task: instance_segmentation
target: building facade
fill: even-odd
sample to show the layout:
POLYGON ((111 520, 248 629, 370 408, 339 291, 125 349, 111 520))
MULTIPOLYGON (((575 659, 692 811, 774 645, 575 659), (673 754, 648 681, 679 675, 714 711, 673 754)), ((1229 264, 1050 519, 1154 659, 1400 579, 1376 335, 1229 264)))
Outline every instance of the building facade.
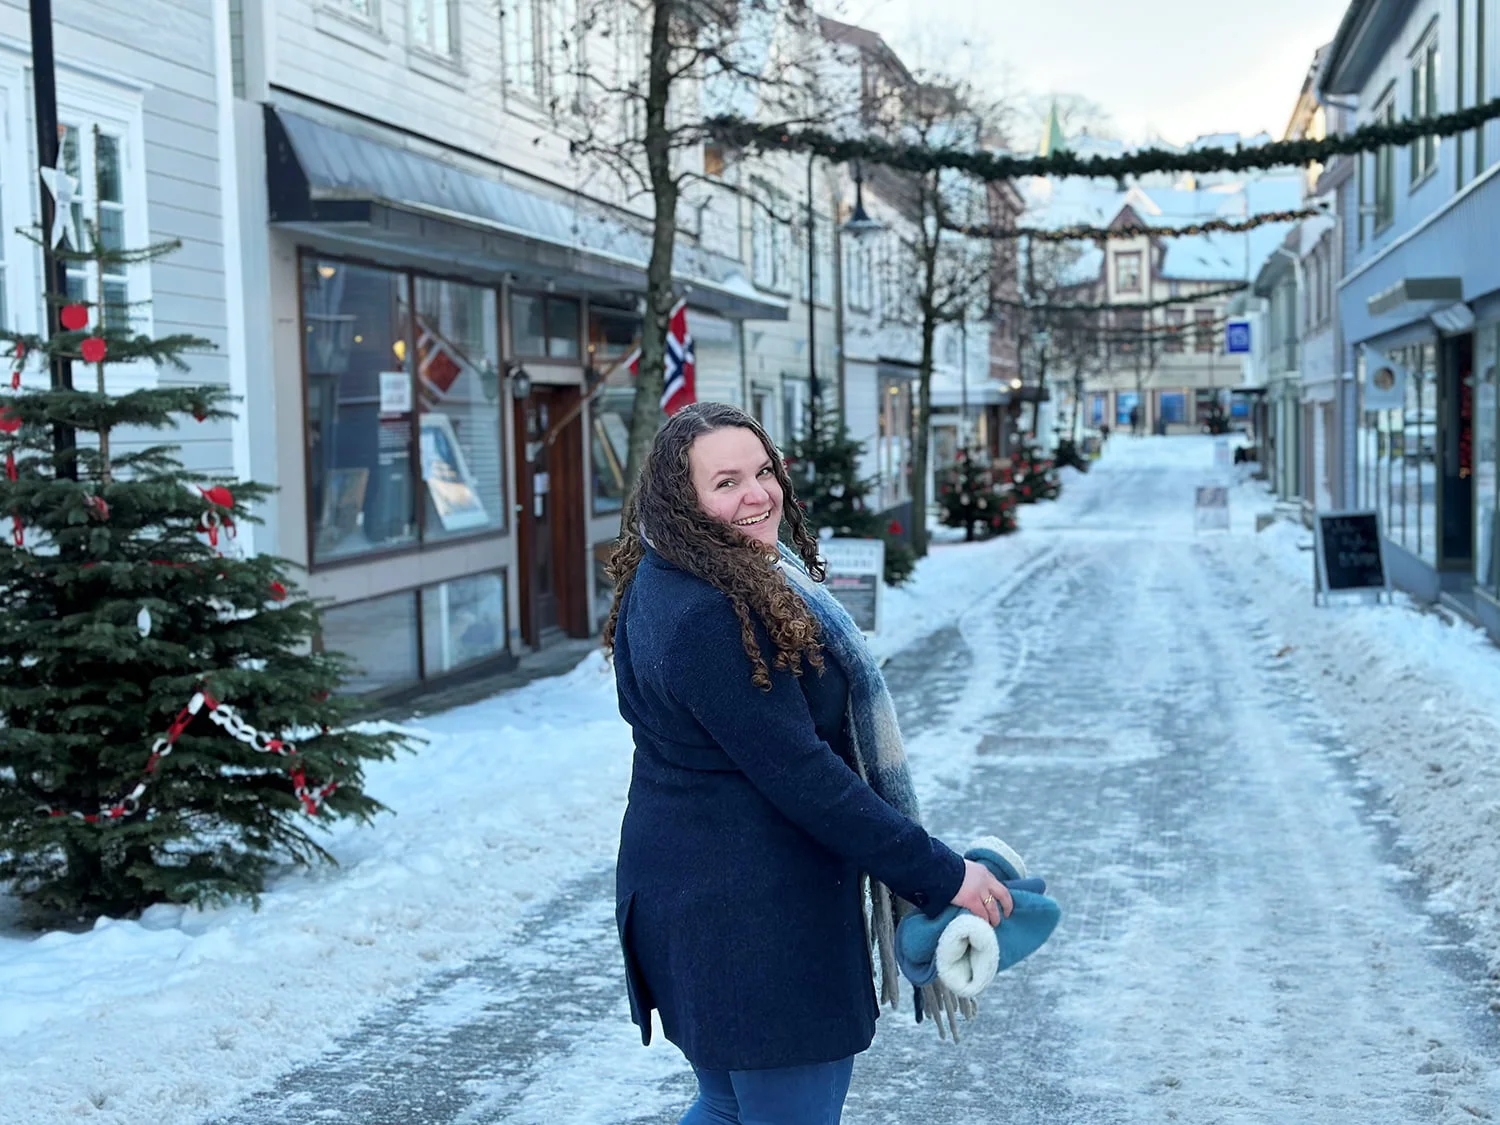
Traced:
MULTIPOLYGON (((1356 392, 1344 404, 1343 427, 1354 456, 1345 458, 1345 500, 1380 512, 1393 578, 1408 590, 1431 600, 1442 599, 1500 634, 1500 576, 1497 572, 1496 357, 1500 342, 1500 258, 1479 249, 1500 244, 1500 123, 1494 122, 1456 137, 1426 139, 1360 156, 1338 190, 1344 260, 1338 298, 1342 367, 1356 392)), ((1322 101, 1356 107, 1354 125, 1442 114, 1487 102, 1500 90, 1500 54, 1494 39, 1500 16, 1496 0, 1426 0, 1416 3, 1356 0, 1347 9, 1317 81, 1322 101)))

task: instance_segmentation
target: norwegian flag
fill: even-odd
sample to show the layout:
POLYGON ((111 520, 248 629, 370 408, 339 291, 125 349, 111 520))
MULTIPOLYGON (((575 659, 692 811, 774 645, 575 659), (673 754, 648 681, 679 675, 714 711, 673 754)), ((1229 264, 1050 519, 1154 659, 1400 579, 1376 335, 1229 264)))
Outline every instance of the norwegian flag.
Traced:
MULTIPOLYGON (((666 414, 673 415, 687 405, 696 402, 694 342, 688 329, 685 300, 680 300, 672 309, 666 343, 665 377, 661 405, 666 414)), ((639 374, 639 349, 628 359, 628 368, 633 377, 639 374)))

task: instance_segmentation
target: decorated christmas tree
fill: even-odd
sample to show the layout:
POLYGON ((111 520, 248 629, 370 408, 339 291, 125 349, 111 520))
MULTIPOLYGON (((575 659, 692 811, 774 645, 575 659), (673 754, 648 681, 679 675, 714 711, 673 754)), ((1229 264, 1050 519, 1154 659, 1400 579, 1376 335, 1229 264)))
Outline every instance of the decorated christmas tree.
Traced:
POLYGON ((1009 534, 1017 529, 1015 498, 1004 473, 997 473, 985 465, 982 457, 975 452, 960 450, 955 466, 940 476, 937 484, 944 526, 964 528, 966 540, 1009 534))
POLYGON ((885 543, 884 579, 889 585, 899 585, 911 575, 916 561, 911 547, 901 538, 902 528, 894 521, 885 521, 868 505, 873 483, 859 476, 859 462, 864 446, 851 438, 841 420, 820 409, 807 435, 790 443, 786 452, 788 469, 811 529, 818 533, 827 528, 837 537, 883 539, 885 543))
POLYGON ((1044 456, 1034 443, 1024 442, 1012 456, 1012 473, 1016 498, 1019 503, 1034 503, 1058 498, 1061 491, 1061 484, 1053 459, 1044 456))
POLYGON ((382 807, 361 791, 362 766, 397 749, 395 736, 351 731, 352 704, 335 695, 346 667, 342 657, 312 651, 320 616, 279 559, 237 551, 236 533, 268 488, 188 471, 157 432, 230 419, 225 390, 181 382, 187 355, 212 346, 187 334, 153 338, 133 331, 137 310, 107 278, 175 250, 169 243, 133 251, 111 248, 111 233, 95 221, 49 247, 66 264, 75 299, 51 298, 61 327, 48 338, 0 332, 0 355, 10 358, 10 394, 0 395, 0 517, 10 521, 0 560, 0 879, 44 921, 132 913, 156 902, 194 903, 255 896, 273 865, 330 858, 311 832, 331 817, 369 818, 382 807), (76 390, 45 377, 54 360, 70 360, 76 390))

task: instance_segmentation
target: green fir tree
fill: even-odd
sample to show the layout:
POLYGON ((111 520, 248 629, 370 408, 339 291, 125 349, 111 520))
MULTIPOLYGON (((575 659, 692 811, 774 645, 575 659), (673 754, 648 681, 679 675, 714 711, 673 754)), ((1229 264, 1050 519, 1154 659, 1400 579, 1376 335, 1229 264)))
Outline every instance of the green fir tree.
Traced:
POLYGON ((882 539, 885 544, 884 581, 896 587, 907 580, 916 566, 916 556, 902 536, 902 528, 894 521, 886 521, 869 506, 873 483, 859 476, 859 462, 865 446, 851 438, 843 421, 828 411, 818 410, 814 424, 806 435, 789 443, 786 453, 789 472, 810 528, 816 533, 829 528, 835 537, 882 539))
POLYGON ((984 464, 984 459, 975 452, 960 450, 954 466, 939 477, 937 484, 943 525, 963 529, 967 541, 1012 533, 1017 530, 1016 505, 1015 497, 1003 473, 996 473, 984 464))
POLYGON ((1061 483, 1054 461, 1044 455, 1036 444, 1026 442, 1011 457, 1014 488, 1017 502, 1028 504, 1057 499, 1061 492, 1061 483))
MULTIPOLYGON (((398 749, 398 736, 350 730, 355 704, 335 694, 347 669, 343 657, 312 651, 319 610, 294 584, 286 562, 267 556, 240 557, 234 535, 269 488, 185 470, 173 445, 155 443, 154 432, 230 419, 225 390, 173 380, 188 369, 184 356, 212 345, 187 334, 154 338, 133 332, 131 306, 70 299, 60 308, 62 330, 49 339, 0 332, 0 353, 11 359, 13 392, 0 398, 0 447, 7 469, 0 481, 0 517, 11 520, 0 561, 0 877, 43 923, 133 913, 157 902, 196 903, 255 897, 275 865, 331 859, 312 832, 333 817, 368 819, 383 808, 361 790, 363 766, 398 749), (153 388, 110 394, 110 372, 152 366, 161 376, 153 388), (44 374, 53 356, 71 358, 77 389, 50 388, 44 374), (59 427, 77 434, 74 451, 56 442, 59 427)), ((57 250, 72 271, 94 273, 93 292, 109 295, 102 275, 169 254, 175 243, 128 251, 107 248, 98 223, 88 223, 85 251, 57 250)))

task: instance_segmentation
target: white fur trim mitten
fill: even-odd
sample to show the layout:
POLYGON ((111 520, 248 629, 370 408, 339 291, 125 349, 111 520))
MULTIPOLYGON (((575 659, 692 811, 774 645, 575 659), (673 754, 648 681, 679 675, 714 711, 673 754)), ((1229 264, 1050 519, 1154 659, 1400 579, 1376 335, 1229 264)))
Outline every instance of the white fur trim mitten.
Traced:
POLYGON ((984 836, 976 839, 970 844, 969 850, 978 849, 983 849, 995 852, 1012 865, 1016 870, 1020 878, 1027 878, 1028 872, 1025 863, 1021 856, 1002 840, 994 836, 984 836))
POLYGON ((939 980, 961 999, 974 999, 995 979, 999 966, 999 946, 997 936, 985 920, 965 910, 945 927, 939 939, 935 957, 939 980))

